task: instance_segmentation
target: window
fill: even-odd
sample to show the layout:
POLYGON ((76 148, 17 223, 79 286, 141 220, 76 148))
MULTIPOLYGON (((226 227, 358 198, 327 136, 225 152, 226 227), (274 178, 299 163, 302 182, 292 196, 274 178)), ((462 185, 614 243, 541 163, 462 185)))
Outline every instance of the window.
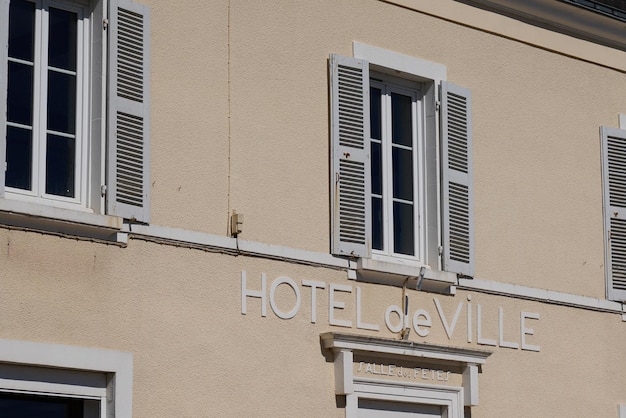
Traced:
POLYGON ((602 152, 602 175, 603 195, 606 279, 607 283, 607 298, 613 300, 626 301, 626 130, 602 127, 600 131, 602 152))
POLYGON ((471 159, 471 99, 469 90, 445 82, 445 66, 355 42, 354 47, 356 58, 331 55, 330 62, 332 161, 331 197, 333 204, 333 253, 364 259, 371 259, 468 275, 473 275, 473 247, 471 159))
POLYGON ((419 193, 425 188, 418 185, 423 177, 418 171, 424 165, 419 163, 421 155, 423 118, 421 114, 421 92, 415 88, 402 87, 399 80, 390 80, 383 75, 370 75, 370 151, 372 227, 372 249, 383 254, 421 258, 421 233, 424 229, 420 222, 424 218, 419 193))
POLYGON ((58 211, 42 212, 41 208, 51 207, 99 215, 107 214, 145 222, 149 221, 149 121, 148 12, 146 8, 128 0, 108 1, 109 9, 104 10, 104 0, 0 0, 0 44, 9 46, 0 50, 0 73, 7 74, 0 82, 0 156, 3 163, 0 175, 0 209, 55 217, 58 211))
POLYGON ((81 178, 80 166, 85 134, 81 135, 82 121, 79 111, 82 107, 84 67, 82 46, 87 37, 83 28, 83 8, 70 8, 43 0, 41 8, 36 8, 34 3, 24 0, 12 0, 9 9, 9 35, 6 154, 6 191, 32 196, 60 199, 67 201, 80 200, 81 178), (47 36, 40 36, 43 31, 47 36))
POLYGON ((118 351, 11 340, 0 340, 0 416, 7 418, 19 417, 40 418, 94 418, 115 417, 120 418, 132 416, 132 386, 133 360, 131 354, 118 351))

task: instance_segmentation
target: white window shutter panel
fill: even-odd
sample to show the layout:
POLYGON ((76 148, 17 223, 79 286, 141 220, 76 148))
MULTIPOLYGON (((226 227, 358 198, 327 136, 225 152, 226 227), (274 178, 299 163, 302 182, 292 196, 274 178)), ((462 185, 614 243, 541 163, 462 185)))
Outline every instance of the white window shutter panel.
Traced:
POLYGON ((7 83, 8 55, 8 36, 9 32, 8 28, 9 18, 9 0, 0 0, 0 68, 4 75, 0 76, 0 197, 4 197, 6 161, 6 146, 7 124, 7 91, 8 87, 7 83))
POLYGON ((467 89, 442 81, 441 131, 442 141, 442 163, 443 253, 443 270, 468 276, 473 276, 474 272, 473 190, 472 167, 472 152, 471 92, 467 89))
POLYGON ((607 285, 607 297, 612 300, 621 301, 626 301, 626 131, 613 128, 601 127, 602 166, 602 173, 605 245, 605 258, 607 285))
POLYGON ((370 131, 369 116, 369 65, 366 61, 332 54, 329 61, 331 114, 331 175, 332 233, 333 239, 332 250, 334 254, 345 255, 356 257, 369 257, 371 249, 371 216, 369 142, 370 131))
POLYGON ((128 0, 110 0, 109 53, 107 160, 107 213, 140 222, 149 222, 150 214, 150 178, 149 141, 150 137, 149 52, 149 11, 147 7, 128 0))

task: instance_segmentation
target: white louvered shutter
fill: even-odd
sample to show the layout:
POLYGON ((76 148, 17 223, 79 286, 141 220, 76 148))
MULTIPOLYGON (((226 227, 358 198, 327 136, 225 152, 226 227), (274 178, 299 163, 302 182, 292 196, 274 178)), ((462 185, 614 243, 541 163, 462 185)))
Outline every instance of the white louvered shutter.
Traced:
POLYGON ((0 0, 0 72, 4 75, 0 75, 0 197, 4 197, 5 180, 6 158, 7 112, 7 91, 8 87, 7 83, 8 57, 8 41, 9 31, 8 27, 9 17, 9 0, 0 0))
POLYGON ((150 189, 149 132, 150 125, 149 110, 150 99, 149 92, 149 13, 147 7, 128 0, 110 0, 109 49, 108 122, 107 147, 108 151, 107 172, 107 213, 142 222, 148 222, 150 215, 149 194, 150 189))
POLYGON ((468 276, 473 276, 474 272, 473 193, 471 152, 472 146, 471 95, 470 90, 442 81, 442 107, 441 124, 442 146, 442 179, 443 237, 444 241, 443 262, 443 270, 468 276))
POLYGON ((607 282, 607 295, 610 300, 626 301, 626 131, 607 127, 601 127, 602 168, 603 199, 605 235, 605 259, 607 282))
POLYGON ((358 257, 369 257, 371 249, 370 201, 369 120, 369 65, 366 61, 332 54, 329 60, 331 109, 331 149, 332 155, 331 188, 333 253, 358 257))

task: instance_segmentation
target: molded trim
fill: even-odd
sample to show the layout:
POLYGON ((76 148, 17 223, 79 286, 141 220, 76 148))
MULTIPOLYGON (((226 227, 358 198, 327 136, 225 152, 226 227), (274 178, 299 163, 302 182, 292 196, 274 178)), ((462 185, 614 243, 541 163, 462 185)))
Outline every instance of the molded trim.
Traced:
POLYGON ((109 373, 114 375, 109 389, 113 395, 114 413, 115 418, 132 418, 133 353, 110 350, 45 343, 41 343, 4 339, 0 339, 0 363, 9 363, 18 365, 48 367, 64 369, 109 373))

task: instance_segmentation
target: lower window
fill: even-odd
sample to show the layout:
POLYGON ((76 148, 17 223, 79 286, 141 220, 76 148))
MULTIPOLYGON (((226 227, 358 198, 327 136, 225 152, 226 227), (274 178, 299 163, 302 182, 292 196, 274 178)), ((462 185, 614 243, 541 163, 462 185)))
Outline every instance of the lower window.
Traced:
POLYGON ((100 400, 75 398, 18 393, 4 393, 0 392, 0 415, 4 418, 100 418, 100 400))
POLYGON ((358 404, 359 411, 358 418, 399 418, 403 417, 420 418, 440 418, 448 414, 443 407, 436 405, 416 404, 403 402, 384 401, 368 399, 359 399, 358 404))
POLYGON ((118 351, 83 347, 0 339, 0 418, 132 418, 132 383, 133 365, 132 354, 118 351))

